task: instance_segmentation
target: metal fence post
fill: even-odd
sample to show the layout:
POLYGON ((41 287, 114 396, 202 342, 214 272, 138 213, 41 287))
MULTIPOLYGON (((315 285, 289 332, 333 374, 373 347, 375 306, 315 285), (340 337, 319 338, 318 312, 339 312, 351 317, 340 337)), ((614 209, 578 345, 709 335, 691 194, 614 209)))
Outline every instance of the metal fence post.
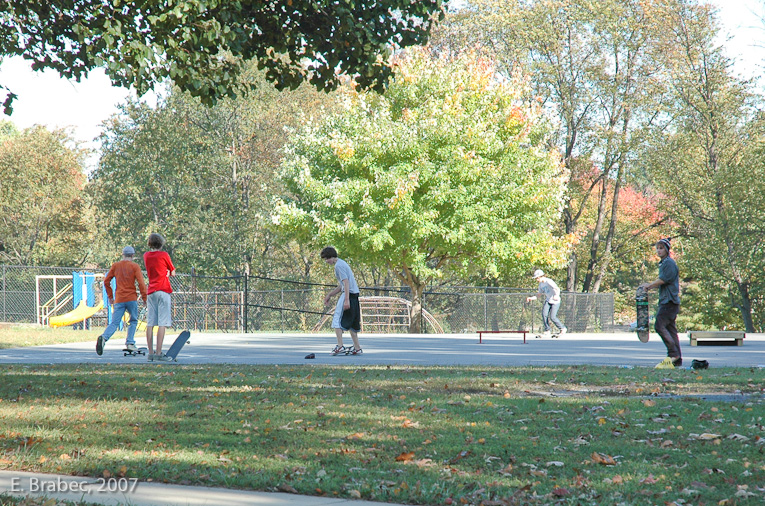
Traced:
POLYGON ((249 275, 248 277, 248 272, 244 272, 244 290, 243 319, 244 317, 243 327, 244 333, 248 333, 248 308, 249 294, 248 281, 249 275))
POLYGON ((484 288, 484 292, 483 296, 484 302, 484 329, 489 329, 488 324, 488 297, 486 292, 486 288, 484 288))
POLYGON ((6 297, 6 266, 4 263, 2 270, 2 281, 3 303, 3 316, 2 321, 7 321, 6 297))

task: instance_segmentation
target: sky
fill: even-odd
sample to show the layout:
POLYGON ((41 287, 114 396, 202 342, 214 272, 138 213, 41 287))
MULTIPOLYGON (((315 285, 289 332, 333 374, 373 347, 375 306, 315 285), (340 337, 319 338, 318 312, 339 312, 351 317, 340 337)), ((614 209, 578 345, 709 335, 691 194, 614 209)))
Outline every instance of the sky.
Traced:
MULTIPOLYGON (((9 119, 22 129, 38 124, 52 128, 68 128, 73 137, 86 148, 97 150, 99 145, 95 140, 101 132, 101 123, 118 111, 117 106, 136 94, 124 88, 113 87, 101 69, 91 72, 88 78, 79 83, 60 78, 55 71, 33 72, 22 58, 5 59, 0 66, 0 82, 14 91, 19 96, 14 102, 14 111, 9 119)), ((730 56, 738 60, 735 68, 744 78, 759 76, 765 66, 765 23, 761 20, 765 15, 765 0, 712 0, 719 8, 724 31, 730 39, 722 40, 730 56)), ((98 156, 92 156, 88 161, 88 165, 95 165, 98 156)), ((151 103, 157 102, 154 96, 143 97, 151 103)))

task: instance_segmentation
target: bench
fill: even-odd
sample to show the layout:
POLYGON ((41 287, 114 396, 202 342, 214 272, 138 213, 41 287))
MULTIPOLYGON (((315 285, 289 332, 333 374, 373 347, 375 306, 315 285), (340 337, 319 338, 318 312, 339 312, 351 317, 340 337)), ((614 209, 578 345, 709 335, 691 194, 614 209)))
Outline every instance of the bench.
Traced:
POLYGON ((708 342, 713 341, 735 341, 736 346, 742 346, 745 336, 745 332, 741 331, 689 331, 688 336, 690 339, 690 346, 697 346, 700 341, 708 342))
POLYGON ((523 343, 526 344, 526 335, 528 331, 524 330, 479 330, 477 332, 479 336, 479 344, 483 343, 482 342, 482 334, 499 334, 514 333, 518 333, 523 334, 523 343))

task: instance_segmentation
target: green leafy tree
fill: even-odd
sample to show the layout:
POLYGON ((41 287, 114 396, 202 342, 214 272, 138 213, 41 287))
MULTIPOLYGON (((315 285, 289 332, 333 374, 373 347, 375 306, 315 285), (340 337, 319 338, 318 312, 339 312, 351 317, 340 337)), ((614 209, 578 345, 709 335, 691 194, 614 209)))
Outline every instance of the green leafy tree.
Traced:
MULTIPOLYGON (((754 312, 763 301, 752 288, 764 286, 765 258, 762 246, 765 230, 762 225, 765 214, 765 165, 763 161, 763 119, 756 106, 758 102, 747 84, 730 75, 731 62, 716 41, 717 33, 714 15, 709 7, 684 0, 675 0, 660 13, 659 21, 667 28, 660 53, 665 60, 676 101, 675 120, 670 128, 660 132, 651 148, 655 155, 651 171, 657 183, 671 199, 674 215, 689 239, 683 242, 686 276, 696 281, 699 289, 695 306, 719 307, 719 301, 726 301, 727 307, 737 309, 745 331, 755 331, 754 312), (708 294, 712 294, 717 303, 709 305, 708 294)), ((731 324, 730 318, 706 319, 706 324, 731 324)))
POLYGON ((427 284, 451 272, 466 276, 481 269, 491 278, 503 280, 525 278, 534 266, 562 266, 568 244, 552 233, 562 206, 567 174, 556 151, 548 143, 549 128, 536 103, 522 99, 528 92, 520 79, 502 80, 488 61, 469 54, 455 60, 430 58, 425 51, 413 51, 397 62, 397 73, 384 95, 348 93, 344 111, 296 131, 285 150, 284 179, 292 197, 280 203, 275 219, 281 229, 294 233, 296 240, 317 245, 334 244, 344 256, 367 266, 390 269, 412 293, 412 332, 421 331, 422 294, 427 284))
MULTIPOLYGON (((243 88, 240 76, 247 61, 255 60, 271 82, 279 88, 296 88, 300 83, 309 82, 320 90, 336 89, 341 74, 352 75, 360 86, 382 89, 392 72, 388 62, 393 48, 421 44, 426 41, 430 27, 440 13, 441 0, 375 0, 339 1, 322 0, 252 1, 189 0, 173 2, 158 0, 119 0, 108 2, 101 0, 75 0, 49 1, 7 0, 0 9, 0 55, 19 55, 31 61, 34 70, 55 69, 64 77, 79 79, 95 68, 103 68, 116 86, 134 86, 140 95, 167 79, 210 105, 220 98, 236 96, 243 88)), ((15 94, 8 89, 4 105, 8 115, 15 94)))
POLYGON ((23 265, 81 265, 89 256, 92 225, 84 191, 85 177, 83 170, 84 152, 71 146, 75 141, 63 130, 50 131, 40 126, 18 131, 3 121, 0 132, 0 262, 23 265))
POLYGON ((653 15, 656 2, 633 0, 552 0, 523 2, 516 0, 471 0, 466 8, 449 15, 444 25, 435 32, 433 43, 437 48, 461 49, 448 41, 456 36, 467 48, 478 45, 507 75, 519 67, 528 73, 533 90, 559 118, 557 141, 567 168, 572 176, 562 220, 563 233, 576 238, 581 247, 571 249, 567 268, 566 289, 597 292, 615 270, 610 267, 615 255, 622 188, 643 175, 633 173, 640 146, 663 106, 663 83, 655 78, 657 63, 652 56, 658 37, 653 15), (585 221, 594 209, 594 217, 585 221))

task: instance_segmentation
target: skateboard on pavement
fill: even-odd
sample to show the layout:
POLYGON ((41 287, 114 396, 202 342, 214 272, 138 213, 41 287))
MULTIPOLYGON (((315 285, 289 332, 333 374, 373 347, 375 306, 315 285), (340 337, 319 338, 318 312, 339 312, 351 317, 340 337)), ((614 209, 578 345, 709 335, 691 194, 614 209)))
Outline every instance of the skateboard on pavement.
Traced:
POLYGON ((178 335, 178 336, 169 349, 165 354, 166 356, 170 357, 172 361, 177 362, 177 357, 183 346, 189 342, 190 334, 190 330, 185 330, 178 335))
POLYGON ((147 354, 145 353, 149 350, 143 346, 142 348, 138 348, 133 350, 127 349, 128 348, 123 349, 123 356, 142 356, 147 354))
MULTIPOLYGON (((561 334, 559 332, 557 333, 551 333, 550 337, 553 338, 559 338, 561 334)), ((544 337, 544 335, 540 334, 538 335, 536 335, 535 338, 539 338, 540 339, 544 337)))
POLYGON ((636 312, 637 316, 636 321, 636 330, 639 340, 644 343, 648 342, 649 338, 649 311, 648 294, 646 290, 640 287, 638 287, 635 298, 636 304, 636 312))

